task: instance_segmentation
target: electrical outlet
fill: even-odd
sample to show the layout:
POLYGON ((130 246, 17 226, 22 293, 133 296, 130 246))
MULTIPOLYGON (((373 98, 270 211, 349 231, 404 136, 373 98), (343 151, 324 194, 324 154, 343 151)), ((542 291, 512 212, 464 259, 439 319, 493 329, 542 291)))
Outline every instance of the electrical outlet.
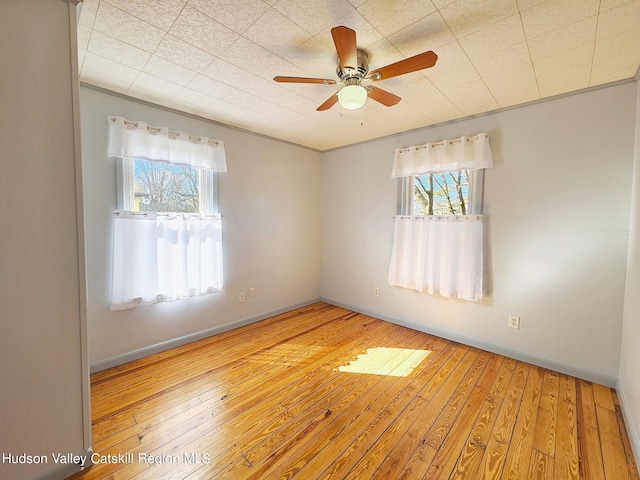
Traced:
POLYGON ((373 291, 373 295, 375 296, 379 296, 379 289, 378 287, 374 287, 373 291))
POLYGON ((249 289, 249 296, 250 298, 254 298, 255 296, 255 287, 254 289, 253 287, 249 289))
POLYGON ((520 325, 520 317, 518 316, 513 315, 509 315, 508 320, 508 325, 510 328, 519 329, 520 325))
POLYGON ((244 303, 246 299, 245 292, 241 292, 239 293, 238 302, 240 303, 244 303))

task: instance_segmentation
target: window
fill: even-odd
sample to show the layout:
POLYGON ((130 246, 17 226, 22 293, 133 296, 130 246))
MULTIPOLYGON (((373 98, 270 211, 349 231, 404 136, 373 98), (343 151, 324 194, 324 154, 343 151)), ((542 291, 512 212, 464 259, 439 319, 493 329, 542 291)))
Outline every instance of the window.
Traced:
POLYGON ((434 173, 428 173, 400 178, 399 190, 400 194, 399 214, 416 216, 433 215, 441 216, 479 214, 482 209, 483 170, 474 170, 463 169, 453 171, 434 173))
POLYGON ((119 310, 161 302, 177 300, 221 291, 223 287, 221 218, 218 212, 217 191, 217 172, 226 172, 226 159, 222 141, 170 130, 166 127, 153 127, 141 121, 129 121, 121 117, 108 117, 109 127, 108 157, 116 157, 117 173, 117 209, 114 213, 113 236, 113 257, 111 310, 119 310))
POLYGON ((118 172, 118 183, 119 187, 118 208, 135 212, 190 213, 210 214, 218 212, 217 191, 217 173, 212 171, 187 165, 176 164, 139 158, 130 159, 125 158, 120 161, 118 172))

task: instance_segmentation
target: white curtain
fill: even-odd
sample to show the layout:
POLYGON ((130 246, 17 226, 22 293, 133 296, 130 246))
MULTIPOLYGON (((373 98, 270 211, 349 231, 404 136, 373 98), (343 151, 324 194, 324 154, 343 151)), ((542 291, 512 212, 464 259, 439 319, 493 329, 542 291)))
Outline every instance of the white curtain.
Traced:
POLYGON ((148 213, 116 212, 114 220, 114 242, 111 310, 119 310, 166 301, 170 301, 220 291, 222 287, 222 277, 221 219, 219 215, 199 215, 187 214, 167 215, 148 213))
MULTIPOLYGON (((396 216, 394 239, 388 280, 389 284, 404 288, 477 302, 482 300, 483 291, 483 215, 455 216, 396 216)), ((395 150, 392 178, 467 169, 472 170, 492 167, 493 163, 488 134, 481 134, 395 150)))
POLYGON ((221 140, 213 140, 206 137, 193 135, 183 132, 169 130, 167 127, 153 127, 142 121, 130 121, 118 116, 108 116, 109 131, 108 156, 123 158, 142 158, 150 160, 158 160, 204 168, 216 172, 227 172, 224 145, 221 140))
POLYGON ((391 177, 395 178, 428 173, 434 173, 467 169, 473 170, 493 167, 493 163, 488 134, 481 133, 476 135, 463 137, 404 148, 399 148, 395 150, 394 160, 391 177))
POLYGON ((483 218, 480 214, 470 216, 426 216, 416 217, 398 216, 395 223, 394 242, 389 272, 389 284, 432 294, 438 294, 445 297, 453 297, 476 302, 482 300, 483 284, 483 218))
MULTIPOLYGON (((114 224, 112 289, 111 310, 120 310, 165 301, 171 301, 219 291, 223 288, 221 233, 221 218, 217 212, 209 212, 205 215, 193 214, 163 214, 121 211, 115 213, 114 224)), ((108 156, 123 158, 138 158, 182 164, 216 172, 226 172, 226 160, 223 142, 182 132, 172 131, 165 127, 153 127, 142 121, 130 121, 118 116, 109 116, 109 133, 108 156)))

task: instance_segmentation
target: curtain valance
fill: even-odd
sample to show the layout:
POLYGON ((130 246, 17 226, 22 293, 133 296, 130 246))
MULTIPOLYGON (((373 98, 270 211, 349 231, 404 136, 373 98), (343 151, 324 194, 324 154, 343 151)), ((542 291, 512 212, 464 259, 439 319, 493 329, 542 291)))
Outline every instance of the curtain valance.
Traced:
POLYGON ((184 132, 172 131, 165 127, 153 127, 142 121, 130 121, 118 116, 108 116, 109 131, 108 156, 126 158, 143 158, 151 160, 160 160, 178 164, 185 164, 194 167, 199 167, 216 172, 227 172, 225 151, 223 142, 219 140, 213 140, 203 136, 191 135, 184 132))
POLYGON ((396 149, 391 177, 394 178, 464 169, 472 170, 493 167, 493 163, 488 134, 481 133, 474 136, 465 136, 455 139, 441 141, 422 145, 396 149))

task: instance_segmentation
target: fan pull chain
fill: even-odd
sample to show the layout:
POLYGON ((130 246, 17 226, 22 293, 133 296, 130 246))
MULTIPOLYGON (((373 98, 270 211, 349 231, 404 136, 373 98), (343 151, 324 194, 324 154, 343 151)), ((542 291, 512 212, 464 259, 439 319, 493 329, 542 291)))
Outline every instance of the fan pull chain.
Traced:
POLYGON ((365 106, 361 107, 361 119, 360 124, 362 128, 364 125, 364 107, 365 106))

